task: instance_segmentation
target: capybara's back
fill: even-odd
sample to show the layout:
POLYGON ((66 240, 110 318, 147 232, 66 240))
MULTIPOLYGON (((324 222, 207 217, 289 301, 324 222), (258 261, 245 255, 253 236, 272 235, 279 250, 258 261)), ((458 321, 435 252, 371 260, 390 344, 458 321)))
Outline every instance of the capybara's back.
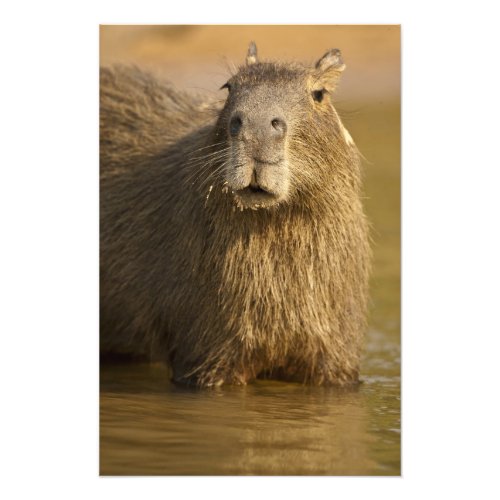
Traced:
POLYGON ((360 350, 366 322, 367 287, 370 257, 367 226, 360 199, 360 169, 357 149, 334 109, 331 97, 344 66, 338 50, 328 51, 312 69, 301 65, 257 61, 256 46, 251 43, 245 65, 223 86, 229 92, 226 102, 219 107, 173 89, 134 68, 101 69, 101 116, 100 143, 101 183, 101 352, 139 355, 166 361, 172 368, 174 381, 202 386, 245 383, 258 377, 269 377, 315 384, 350 384, 358 381, 360 350))

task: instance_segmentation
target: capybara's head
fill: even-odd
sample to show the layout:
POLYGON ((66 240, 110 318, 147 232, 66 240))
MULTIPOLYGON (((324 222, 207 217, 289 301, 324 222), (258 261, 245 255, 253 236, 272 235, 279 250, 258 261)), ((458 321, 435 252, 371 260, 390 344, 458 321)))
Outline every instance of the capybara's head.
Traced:
POLYGON ((329 50, 312 68, 296 64, 287 64, 257 61, 257 47, 251 42, 245 64, 222 86, 228 90, 227 100, 217 122, 217 139, 224 149, 224 161, 222 169, 226 186, 232 192, 236 202, 242 208, 268 208, 284 202, 292 202, 298 192, 312 193, 317 192, 317 184, 322 183, 322 172, 339 136, 339 120, 331 99, 331 95, 345 66, 338 49, 329 50))

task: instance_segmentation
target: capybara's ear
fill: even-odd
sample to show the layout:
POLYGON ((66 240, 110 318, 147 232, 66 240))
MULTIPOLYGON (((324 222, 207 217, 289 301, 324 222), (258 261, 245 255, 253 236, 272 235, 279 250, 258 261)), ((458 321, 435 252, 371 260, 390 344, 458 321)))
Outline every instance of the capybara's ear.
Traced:
POLYGON ((317 62, 313 71, 314 85, 318 84, 331 91, 335 89, 342 73, 346 67, 344 63, 339 49, 331 49, 322 56, 317 62))
POLYGON ((254 41, 251 41, 248 48, 246 59, 246 64, 249 65, 253 64, 257 62, 257 49, 256 45, 254 41))

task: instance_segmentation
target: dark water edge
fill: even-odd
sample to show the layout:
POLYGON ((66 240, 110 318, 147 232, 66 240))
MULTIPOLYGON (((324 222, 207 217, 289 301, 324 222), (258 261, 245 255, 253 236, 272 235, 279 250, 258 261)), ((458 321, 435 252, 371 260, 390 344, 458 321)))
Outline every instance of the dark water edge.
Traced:
POLYGON ((170 384, 165 366, 141 364, 102 364, 101 369, 100 410, 100 475, 401 475, 400 309, 400 101, 391 101, 356 105, 339 103, 340 114, 365 158, 365 207, 373 228, 374 270, 371 282, 371 316, 361 374, 363 382, 355 391, 312 387, 269 381, 259 381, 244 387, 226 387, 215 390, 186 390, 170 384))

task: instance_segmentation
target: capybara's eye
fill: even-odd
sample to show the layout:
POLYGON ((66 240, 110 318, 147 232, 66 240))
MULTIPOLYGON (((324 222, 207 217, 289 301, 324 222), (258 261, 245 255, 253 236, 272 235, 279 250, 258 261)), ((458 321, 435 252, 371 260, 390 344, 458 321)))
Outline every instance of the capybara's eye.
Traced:
POLYGON ((324 95, 326 91, 325 89, 319 89, 321 90, 316 90, 312 92, 313 99, 317 102, 321 102, 323 99, 324 95))
POLYGON ((221 88, 221 90, 225 88, 229 89, 227 90, 229 91, 231 90, 231 86, 227 81, 221 88))

